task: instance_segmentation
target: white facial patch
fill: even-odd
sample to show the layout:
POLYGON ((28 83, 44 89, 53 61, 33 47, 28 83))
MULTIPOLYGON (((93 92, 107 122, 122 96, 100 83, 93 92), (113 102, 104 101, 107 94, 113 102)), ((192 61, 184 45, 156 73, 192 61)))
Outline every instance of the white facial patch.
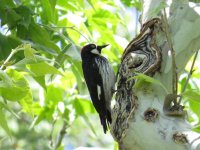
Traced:
POLYGON ((99 51, 97 49, 93 49, 92 51, 91 49, 91 53, 95 54, 100 55, 99 51))
POLYGON ((101 92, 101 88, 98 84, 97 86, 97 90, 98 98, 100 101, 101 92))

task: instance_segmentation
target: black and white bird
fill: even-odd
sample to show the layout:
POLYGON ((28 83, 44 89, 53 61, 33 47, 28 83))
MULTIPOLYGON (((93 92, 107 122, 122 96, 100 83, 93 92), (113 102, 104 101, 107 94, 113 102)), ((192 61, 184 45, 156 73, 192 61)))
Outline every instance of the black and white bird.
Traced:
POLYGON ((106 45, 98 46, 94 44, 89 44, 85 46, 84 46, 81 51, 82 65, 83 72, 86 83, 94 106, 99 115, 101 123, 105 134, 108 129, 108 128, 112 121, 111 116, 111 106, 110 106, 113 93, 115 84, 115 75, 112 67, 109 63, 107 59, 101 55, 101 50, 107 46, 109 45, 106 45))

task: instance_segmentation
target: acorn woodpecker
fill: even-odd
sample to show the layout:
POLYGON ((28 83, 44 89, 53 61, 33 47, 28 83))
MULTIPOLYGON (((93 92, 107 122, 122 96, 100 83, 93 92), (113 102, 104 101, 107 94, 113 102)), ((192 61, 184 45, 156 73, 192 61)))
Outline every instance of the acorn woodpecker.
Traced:
POLYGON ((84 46, 81 51, 82 65, 83 72, 86 83, 94 106, 97 112, 99 113, 100 121, 103 127, 104 133, 106 133, 107 129, 111 123, 112 122, 111 115, 111 108, 110 106, 113 93, 115 84, 115 75, 112 67, 109 63, 107 59, 101 55, 101 50, 107 46, 109 45, 106 45, 98 46, 94 44, 89 44, 85 46, 84 46))

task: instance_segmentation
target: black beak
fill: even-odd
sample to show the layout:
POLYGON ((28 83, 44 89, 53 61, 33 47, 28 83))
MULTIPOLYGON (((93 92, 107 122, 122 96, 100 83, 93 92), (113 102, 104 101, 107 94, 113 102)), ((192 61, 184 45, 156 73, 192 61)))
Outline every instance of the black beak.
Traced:
POLYGON ((106 45, 98 46, 97 45, 97 49, 101 54, 101 50, 109 45, 110 44, 104 44, 106 45))

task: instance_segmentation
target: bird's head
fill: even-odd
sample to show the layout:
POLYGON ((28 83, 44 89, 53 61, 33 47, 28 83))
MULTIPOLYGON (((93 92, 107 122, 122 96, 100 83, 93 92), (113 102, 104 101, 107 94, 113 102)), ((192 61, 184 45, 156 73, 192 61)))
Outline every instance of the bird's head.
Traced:
POLYGON ((101 50, 106 47, 108 46, 108 44, 104 45, 98 46, 94 44, 89 44, 85 46, 84 46, 81 51, 81 55, 82 59, 96 56, 101 54, 101 50))

